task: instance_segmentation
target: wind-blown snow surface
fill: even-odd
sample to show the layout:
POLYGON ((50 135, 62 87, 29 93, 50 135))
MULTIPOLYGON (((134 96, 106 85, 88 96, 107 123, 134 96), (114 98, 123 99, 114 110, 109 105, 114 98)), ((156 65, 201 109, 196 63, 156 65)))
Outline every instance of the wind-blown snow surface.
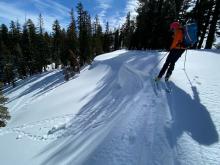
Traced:
POLYGON ((219 140, 220 126, 220 73, 220 52, 214 51, 187 51, 186 69, 184 72, 184 55, 177 63, 171 79, 172 93, 166 93, 163 80, 156 91, 154 91, 152 77, 157 74, 164 61, 164 59, 156 69, 152 69, 164 55, 166 52, 146 51, 129 51, 122 50, 98 56, 93 63, 82 70, 80 74, 67 82, 63 81, 62 71, 58 70, 48 72, 20 81, 16 88, 6 88, 4 91, 9 100, 7 104, 12 117, 6 128, 0 129, 0 165, 23 165, 46 164, 50 165, 59 164, 84 165, 188 165, 220 164, 220 144, 219 140))

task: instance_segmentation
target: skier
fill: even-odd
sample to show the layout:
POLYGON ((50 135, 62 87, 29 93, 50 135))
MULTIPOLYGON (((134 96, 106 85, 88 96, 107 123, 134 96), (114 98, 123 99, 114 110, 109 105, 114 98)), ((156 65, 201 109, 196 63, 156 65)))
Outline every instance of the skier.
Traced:
POLYGON ((171 49, 169 54, 161 70, 158 75, 155 79, 155 81, 159 81, 163 76, 166 71, 165 81, 168 81, 174 69, 175 64, 177 61, 181 56, 184 52, 186 48, 184 47, 183 40, 184 36, 183 32, 183 28, 179 22, 177 21, 178 22, 173 22, 170 26, 170 30, 172 30, 174 32, 172 46, 171 44, 171 49))

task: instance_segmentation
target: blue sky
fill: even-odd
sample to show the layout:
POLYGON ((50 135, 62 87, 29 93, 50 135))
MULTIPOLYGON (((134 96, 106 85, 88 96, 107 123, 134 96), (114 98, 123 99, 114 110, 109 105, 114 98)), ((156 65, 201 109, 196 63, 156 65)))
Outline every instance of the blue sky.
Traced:
POLYGON ((133 17, 137 16, 136 15, 135 9, 138 5, 137 0, 0 0, 0 24, 4 23, 9 26, 9 22, 12 20, 16 21, 18 19, 21 24, 23 24, 26 16, 26 19, 31 18, 36 25, 39 13, 42 13, 44 20, 44 26, 46 30, 50 32, 52 24, 56 18, 59 20, 62 27, 66 28, 69 23, 69 12, 71 8, 73 8, 76 16, 76 6, 79 1, 81 1, 85 9, 89 12, 93 20, 96 14, 99 16, 101 24, 104 26, 105 22, 108 21, 111 28, 118 27, 124 22, 127 13, 130 12, 133 17))

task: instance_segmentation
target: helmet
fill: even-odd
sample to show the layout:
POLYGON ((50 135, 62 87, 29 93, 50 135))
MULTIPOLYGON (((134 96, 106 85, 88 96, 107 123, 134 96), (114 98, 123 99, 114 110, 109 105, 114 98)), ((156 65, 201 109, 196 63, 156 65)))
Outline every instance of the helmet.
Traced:
POLYGON ((170 24, 170 30, 175 30, 180 27, 180 23, 178 22, 174 22, 170 24))

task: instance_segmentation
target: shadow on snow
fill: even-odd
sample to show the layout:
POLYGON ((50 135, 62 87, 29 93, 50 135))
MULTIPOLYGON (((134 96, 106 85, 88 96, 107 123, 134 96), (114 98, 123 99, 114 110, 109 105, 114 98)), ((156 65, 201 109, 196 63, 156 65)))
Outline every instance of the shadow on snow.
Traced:
POLYGON ((218 133, 209 113, 207 108, 201 103, 197 89, 195 86, 191 86, 191 87, 193 94, 193 98, 183 90, 175 85, 175 84, 171 82, 172 87, 173 91, 171 95, 168 94, 168 101, 173 120, 173 123, 172 123, 170 128, 166 128, 168 139, 169 140, 172 147, 176 145, 178 138, 185 132, 193 139, 199 143, 199 144, 208 146, 209 145, 213 144, 219 141, 219 137, 218 133))
POLYGON ((15 100, 33 92, 34 92, 33 96, 31 97, 36 97, 41 95, 61 85, 65 82, 63 78, 63 74, 62 71, 58 71, 54 73, 52 72, 48 72, 38 75, 32 77, 27 80, 22 81, 15 89, 8 89, 4 92, 6 92, 9 94, 14 91, 17 90, 22 87, 31 83, 32 83, 32 85, 16 96, 10 99, 8 102, 9 103, 15 100))

